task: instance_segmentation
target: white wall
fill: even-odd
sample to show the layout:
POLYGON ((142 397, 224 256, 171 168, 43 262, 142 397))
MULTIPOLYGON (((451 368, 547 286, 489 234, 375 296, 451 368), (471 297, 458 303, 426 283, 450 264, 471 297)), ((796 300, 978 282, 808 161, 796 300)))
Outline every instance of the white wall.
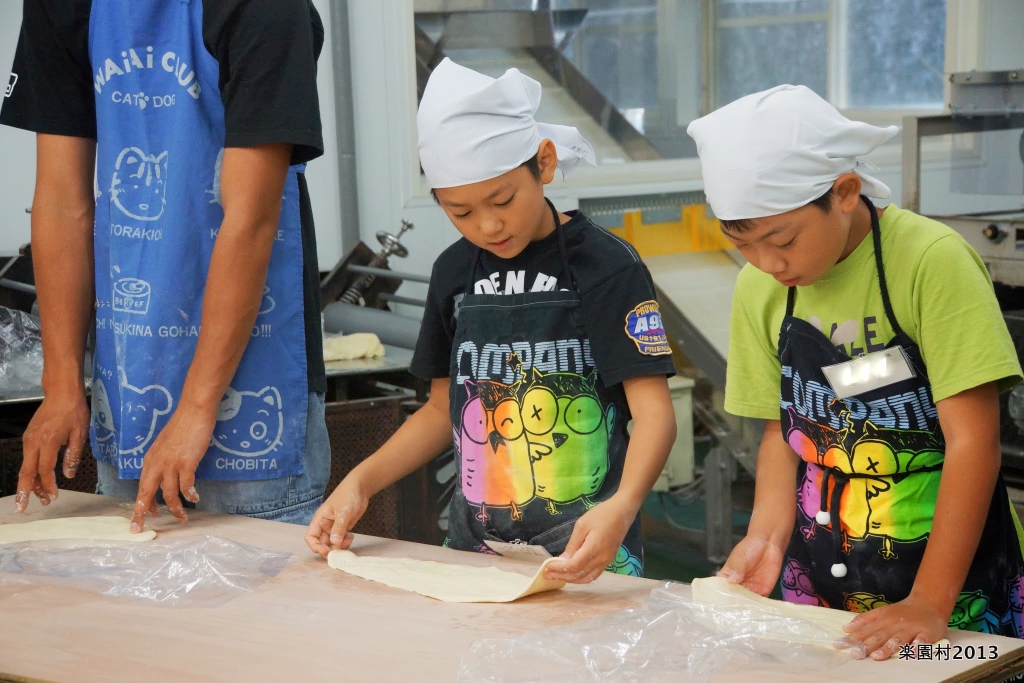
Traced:
MULTIPOLYGON (((313 0, 329 32, 318 65, 318 83, 325 150, 324 156, 310 163, 307 172, 316 229, 320 266, 324 270, 331 268, 342 256, 337 153, 333 90, 333 70, 331 51, 329 0, 313 0)), ((24 210, 31 205, 35 172, 35 153, 34 134, 0 125, 0 255, 13 253, 30 239, 30 216, 24 210)), ((17 0, 0 0, 0 84, 7 85, 21 22, 21 2, 17 0)))
POLYGON ((325 42, 318 63, 317 83, 324 144, 324 155, 308 164, 306 177, 312 203, 317 240, 319 266, 322 271, 330 270, 342 256, 341 210, 340 206, 338 153, 335 110, 331 25, 330 8, 331 0, 312 0, 321 17, 325 30, 325 42))

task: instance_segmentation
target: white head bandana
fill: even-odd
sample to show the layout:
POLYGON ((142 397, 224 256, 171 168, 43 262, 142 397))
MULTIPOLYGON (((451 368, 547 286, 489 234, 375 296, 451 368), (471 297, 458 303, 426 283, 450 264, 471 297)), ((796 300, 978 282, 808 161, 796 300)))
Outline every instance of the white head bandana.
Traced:
POLYGON ((563 177, 568 177, 580 160, 596 167, 595 151, 574 127, 538 123, 533 119, 541 99, 541 85, 513 67, 497 80, 461 66, 446 58, 433 71, 426 86, 417 115, 419 158, 429 185, 435 189, 465 185, 492 179, 516 168, 535 155, 542 140, 548 138, 554 143, 563 177))
POLYGON ((892 138, 900 130, 895 126, 882 128, 846 119, 833 106, 804 86, 783 85, 741 98, 691 123, 686 131, 697 143, 707 199, 718 219, 741 220, 772 216, 802 207, 823 195, 840 175, 853 171, 861 177, 864 195, 884 199, 890 196, 889 187, 864 172, 877 167, 859 159, 892 138))

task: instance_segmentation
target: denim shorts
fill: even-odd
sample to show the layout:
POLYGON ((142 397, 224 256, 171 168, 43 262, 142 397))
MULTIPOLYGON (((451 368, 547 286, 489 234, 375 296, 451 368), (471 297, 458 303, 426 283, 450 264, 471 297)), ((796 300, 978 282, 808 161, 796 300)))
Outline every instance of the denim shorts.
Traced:
MULTIPOLYGON (((303 525, 308 525, 317 509, 322 503, 326 486, 330 475, 330 445, 325 419, 324 395, 312 391, 309 396, 306 431, 306 449, 304 455, 304 472, 299 476, 253 481, 230 481, 200 480, 195 484, 201 500, 195 506, 187 504, 189 508, 239 515, 303 525)), ((138 479, 118 479, 118 467, 97 461, 98 482, 95 490, 98 494, 133 500, 137 497, 138 479)), ((162 502, 162 496, 158 495, 158 502, 162 502)))

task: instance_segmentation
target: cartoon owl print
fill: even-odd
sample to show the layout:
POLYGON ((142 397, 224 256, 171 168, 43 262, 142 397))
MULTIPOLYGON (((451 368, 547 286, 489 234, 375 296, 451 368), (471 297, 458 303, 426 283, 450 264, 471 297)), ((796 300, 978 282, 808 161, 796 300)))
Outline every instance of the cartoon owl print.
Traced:
POLYGON ((521 519, 521 507, 534 498, 534 485, 529 446, 523 426, 522 414, 513 387, 497 382, 467 380, 464 385, 467 391, 467 401, 462 411, 461 424, 454 429, 455 442, 459 453, 461 469, 460 480, 463 493, 469 503, 481 507, 477 518, 484 522, 488 519, 487 508, 501 507, 511 509, 513 520, 521 519))
POLYGON ((808 572, 797 560, 790 559, 782 569, 781 580, 781 588, 784 600, 791 603, 828 607, 826 603, 817 595, 808 572))
POLYGON ((986 633, 999 633, 999 619, 990 609, 990 600, 980 589, 968 592, 961 592, 958 597, 949 620, 949 627, 955 629, 986 633))
POLYGON ((520 386, 523 425, 530 443, 537 497, 545 499, 550 514, 560 514, 557 505, 581 500, 589 507, 593 505, 589 498, 600 490, 608 471, 608 450, 615 419, 614 406, 603 409, 596 391, 596 374, 593 370, 584 376, 572 373, 543 373, 533 368, 520 386))

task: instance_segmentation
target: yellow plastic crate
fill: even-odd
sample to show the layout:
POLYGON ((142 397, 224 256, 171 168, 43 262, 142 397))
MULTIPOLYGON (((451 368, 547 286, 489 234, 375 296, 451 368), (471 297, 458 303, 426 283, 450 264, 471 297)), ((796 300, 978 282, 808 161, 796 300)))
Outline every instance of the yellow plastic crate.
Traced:
POLYGON ((733 247, 721 233, 719 220, 707 217, 706 205, 682 206, 681 220, 677 222, 643 224, 641 210, 623 213, 623 227, 610 229, 611 232, 625 239, 635 247, 641 257, 650 257, 668 254, 683 253, 728 249, 733 247))

